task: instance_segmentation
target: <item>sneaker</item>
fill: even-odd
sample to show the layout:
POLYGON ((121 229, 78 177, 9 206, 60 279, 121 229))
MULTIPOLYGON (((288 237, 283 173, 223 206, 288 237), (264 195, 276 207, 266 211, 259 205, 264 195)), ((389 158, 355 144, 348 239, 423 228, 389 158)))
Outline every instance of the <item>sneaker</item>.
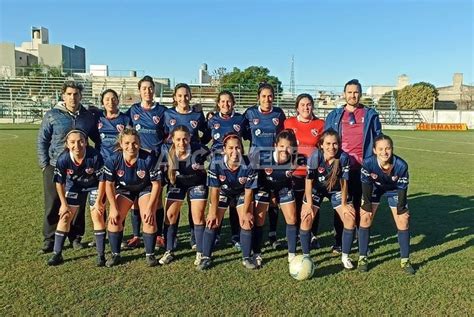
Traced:
POLYGON ((48 260, 47 264, 50 266, 56 266, 61 264, 65 261, 64 260, 61 253, 56 254, 56 253, 48 260))
POLYGON ((49 241, 44 241, 43 246, 38 252, 40 254, 44 254, 51 253, 53 251, 54 245, 54 241, 51 241, 47 240, 49 241))
POLYGON ((288 253, 288 263, 290 263, 296 256, 296 254, 292 253, 288 253))
POLYGON ((95 247, 96 245, 96 244, 95 240, 92 241, 87 244, 88 247, 95 247))
POLYGON ((164 248, 166 247, 165 240, 163 237, 158 235, 156 238, 156 241, 155 250, 159 250, 160 248, 164 248))
POLYGON ((411 264, 410 260, 406 260, 401 262, 401 267, 407 274, 411 275, 415 274, 415 270, 411 264))
POLYGON ((253 258, 256 268, 261 268, 263 264, 263 260, 261 254, 259 253, 255 254, 254 254, 253 258))
POLYGON ((122 241, 121 244, 121 249, 127 249, 128 248, 127 241, 122 241))
POLYGON ((196 266, 200 264, 201 260, 203 257, 202 253, 200 252, 196 252, 196 257, 194 261, 194 265, 196 266))
POLYGON ((164 255, 160 258, 159 263, 159 264, 164 265, 166 265, 172 262, 174 258, 173 253, 169 250, 164 253, 164 255))
POLYGON ((339 255, 342 254, 342 247, 338 245, 333 245, 331 248, 331 252, 335 255, 339 255))
POLYGON ((139 247, 141 243, 141 241, 140 237, 136 236, 133 236, 131 239, 127 240, 127 248, 132 249, 139 247))
POLYGON ((269 243, 271 247, 275 250, 277 250, 281 249, 281 243, 277 240, 276 236, 269 236, 269 243))
POLYGON ((234 245, 234 249, 237 251, 241 251, 241 246, 239 242, 235 242, 234 245))
POLYGON ((218 248, 217 247, 220 243, 220 236, 219 234, 217 235, 216 236, 214 243, 214 248, 218 248))
POLYGON ((354 267, 354 266, 350 258, 348 257, 344 258, 341 259, 341 260, 344 268, 348 270, 352 270, 354 267))
POLYGON ((151 254, 150 255, 146 255, 146 261, 149 267, 153 267, 157 265, 158 265, 158 259, 157 261, 155 255, 151 254))
POLYGON ((112 254, 111 258, 105 263, 106 267, 112 267, 120 264, 121 262, 121 258, 120 254, 112 254))
POLYGON ((79 238, 77 238, 73 240, 72 245, 73 249, 76 250, 80 250, 84 248, 83 244, 81 243, 81 239, 79 238))
POLYGON ((310 244, 311 244, 311 249, 320 249, 321 247, 318 240, 316 236, 312 236, 310 244))
POLYGON ((191 247, 192 251, 196 251, 197 247, 198 246, 194 243, 194 245, 193 243, 191 247))
POLYGON ((242 264, 245 268, 250 269, 252 270, 257 268, 257 266, 252 262, 250 258, 243 258, 242 263, 242 264))
POLYGON ((359 272, 367 272, 368 270, 368 261, 367 257, 362 257, 358 259, 358 264, 357 268, 359 272))
POLYGON ((106 262, 106 259, 104 255, 98 255, 96 261, 96 263, 97 267, 101 267, 105 266, 106 262))
POLYGON ((202 257, 200 261, 199 265, 197 265, 196 269, 200 271, 204 271, 210 268, 212 264, 212 259, 208 257, 202 257))

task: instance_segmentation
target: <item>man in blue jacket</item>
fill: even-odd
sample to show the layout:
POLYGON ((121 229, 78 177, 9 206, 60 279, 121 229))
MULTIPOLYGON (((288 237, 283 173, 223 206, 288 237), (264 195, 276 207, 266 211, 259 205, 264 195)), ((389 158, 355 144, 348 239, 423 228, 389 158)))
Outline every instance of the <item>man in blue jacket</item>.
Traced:
MULTIPOLYGON (((95 116, 81 105, 81 101, 83 86, 73 81, 67 81, 63 84, 62 91, 62 101, 44 115, 38 135, 37 144, 37 150, 39 165, 43 174, 44 197, 45 207, 43 229, 44 243, 41 252, 47 253, 52 251, 54 242, 54 235, 59 218, 59 213, 60 201, 53 180, 54 169, 57 159, 64 149, 65 139, 66 134, 72 129, 79 129, 83 131, 95 142, 100 142, 95 116)), ((72 224, 69 239, 72 241, 75 248, 82 248, 81 239, 85 229, 85 221, 84 208, 81 208, 72 224)))
MULTIPOLYGON (((381 132, 381 125, 378 114, 374 109, 366 107, 359 103, 362 93, 361 85, 357 79, 352 79, 344 85, 344 96, 346 103, 343 107, 335 109, 329 113, 325 121, 325 130, 333 129, 340 134, 342 145, 342 150, 348 154, 350 158, 349 193, 352 197, 353 204, 358 216, 360 208, 362 195, 361 178, 360 174, 362 161, 372 155, 373 141, 381 132)), ((332 250, 338 253, 340 247, 339 242, 342 242, 342 222, 338 219, 340 226, 335 225, 336 233, 336 244, 332 250)))

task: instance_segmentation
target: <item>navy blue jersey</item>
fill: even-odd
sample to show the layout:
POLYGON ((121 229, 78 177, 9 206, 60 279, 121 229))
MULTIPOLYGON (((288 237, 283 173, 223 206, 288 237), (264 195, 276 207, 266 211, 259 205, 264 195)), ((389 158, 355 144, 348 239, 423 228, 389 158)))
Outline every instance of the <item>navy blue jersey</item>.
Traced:
POLYGON ((273 147, 276 135, 283 129, 286 117, 281 108, 274 107, 268 112, 262 112, 258 106, 256 105, 247 109, 244 114, 245 118, 248 119, 251 136, 251 150, 254 148, 265 148, 267 149, 273 147))
POLYGON ((113 152, 114 152, 118 136, 120 132, 122 132, 125 127, 131 126, 131 122, 129 116, 120 112, 117 117, 113 118, 107 118, 104 111, 99 111, 97 114, 98 121, 97 125, 99 133, 101 140, 99 147, 100 149, 100 153, 105 161, 113 152))
POLYGON ((102 158, 99 152, 90 146, 87 146, 85 156, 82 162, 79 164, 73 161, 72 154, 66 149, 58 158, 54 172, 54 176, 53 179, 55 183, 66 184, 67 187, 75 186, 83 188, 90 188, 97 187, 102 174, 104 163, 102 158))
MULTIPOLYGON (((183 160, 179 160, 176 158, 178 165, 176 169, 176 187, 186 187, 204 185, 206 184, 206 179, 207 175, 204 166, 210 153, 209 149, 199 143, 190 143, 190 154, 183 160)), ((163 144, 162 147, 160 156, 161 162, 160 164, 166 176, 168 172, 168 154, 172 144, 163 144)))
POLYGON ((222 192, 229 197, 237 197, 243 193, 247 189, 254 189, 258 188, 257 180, 258 173, 251 168, 249 160, 246 156, 244 156, 239 167, 235 170, 230 170, 226 163, 226 159, 225 156, 216 155, 211 162, 208 172, 207 185, 210 187, 220 188, 221 192, 222 192))
MULTIPOLYGON (((189 129, 191 138, 191 142, 195 143, 199 143, 206 144, 209 140, 210 136, 210 132, 207 126, 206 121, 204 115, 202 111, 196 111, 193 109, 185 114, 178 113, 175 108, 172 108, 167 110, 164 117, 164 130, 166 135, 170 135, 174 128, 181 125, 185 126, 189 129), (202 137, 199 137, 199 130, 203 133, 202 137)), ((171 143, 171 139, 169 139, 167 143, 171 143)))
POLYGON ((132 165, 127 164, 121 151, 114 152, 105 163, 104 172, 105 180, 115 183, 116 188, 119 188, 133 192, 139 192, 148 186, 150 186, 152 181, 161 181, 161 177, 162 175, 160 170, 156 165, 156 156, 144 150, 140 150, 136 162, 132 165))
MULTIPOLYGON (((328 164, 324 158, 324 154, 320 149, 316 149, 311 155, 308 160, 307 171, 307 179, 311 179, 314 180, 313 185, 313 190, 319 193, 324 193, 328 192, 327 188, 330 175, 332 170, 334 166, 334 161, 332 164, 328 164)), ((348 154, 340 150, 334 158, 339 159, 339 170, 337 176, 338 182, 337 180, 330 192, 330 193, 341 191, 340 179, 348 180, 349 178, 350 160, 348 154)))
POLYGON ((383 171, 377 161, 377 157, 374 155, 363 161, 361 172, 361 182, 367 184, 372 184, 385 191, 399 190, 403 190, 407 189, 409 181, 408 166, 404 160, 393 154, 393 166, 391 171, 387 174, 383 171))
POLYGON ((237 133, 240 137, 245 139, 249 139, 249 127, 247 119, 241 114, 234 112, 231 116, 225 118, 219 113, 213 116, 208 122, 208 127, 211 132, 211 136, 213 141, 211 149, 212 152, 221 152, 223 144, 222 142, 225 135, 231 132, 237 133))
POLYGON ((295 168, 295 166, 291 159, 284 163, 278 164, 275 158, 277 152, 271 152, 260 158, 260 167, 258 176, 258 180, 259 188, 269 191, 278 191, 284 188, 292 188, 292 174, 295 168))
POLYGON ((165 138, 164 131, 164 114, 168 109, 156 102, 151 109, 147 110, 142 107, 140 103, 137 103, 132 105, 126 113, 131 118, 132 126, 138 131, 140 138, 141 148, 150 151, 158 151, 165 138))

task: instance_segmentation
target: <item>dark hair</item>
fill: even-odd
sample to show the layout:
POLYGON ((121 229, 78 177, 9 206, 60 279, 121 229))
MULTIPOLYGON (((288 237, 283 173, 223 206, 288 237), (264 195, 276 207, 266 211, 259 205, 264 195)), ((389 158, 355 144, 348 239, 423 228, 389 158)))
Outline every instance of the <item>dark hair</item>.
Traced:
POLYGON ((218 112, 220 111, 219 107, 219 103, 221 96, 226 95, 228 95, 232 101, 232 102, 235 107, 235 98, 232 92, 231 92, 227 90, 222 90, 218 95, 216 99, 216 106, 215 110, 218 112))
MULTIPOLYGON (((328 191, 332 190, 336 184, 338 180, 339 168, 339 159, 335 158, 332 164, 332 168, 330 173, 328 177, 327 187, 328 191)), ((340 136, 335 130, 331 129, 329 129, 322 134, 318 142, 318 146, 322 151, 322 146, 324 142, 324 139, 329 136, 335 136, 339 145, 340 148, 341 144, 341 140, 340 136)))
POLYGON ((190 99, 192 99, 192 95, 190 86, 188 84, 184 83, 179 83, 175 86, 173 94, 173 104, 176 105, 176 103, 174 99, 176 95, 178 89, 183 88, 185 88, 189 94, 190 95, 190 99))
POLYGON ((295 133, 292 129, 285 129, 281 131, 280 131, 276 137, 275 140, 275 147, 283 138, 283 140, 287 140, 291 143, 290 144, 293 149, 293 153, 291 153, 291 160, 292 164, 294 164, 298 154, 297 150, 298 144, 297 146, 297 141, 295 133))
POLYGON ((106 94, 108 93, 112 93, 117 99, 118 101, 119 99, 119 97, 116 91, 112 89, 108 89, 104 90, 101 94, 100 99, 101 105, 103 105, 103 101, 106 94))
POLYGON ((389 142, 391 147, 393 148, 393 142, 392 138, 387 135, 381 134, 374 139, 374 141, 373 148, 375 149, 377 142, 384 140, 388 141, 389 142))
POLYGON ((82 84, 74 81, 66 81, 63 83, 62 90, 62 94, 64 94, 66 92, 67 88, 71 88, 79 90, 82 96, 82 92, 84 88, 82 84))
POLYGON ((142 79, 138 81, 138 89, 140 89, 143 82, 150 82, 153 88, 155 88, 155 84, 152 77, 147 75, 142 78, 142 79))
POLYGON ((357 85, 359 90, 359 93, 363 94, 362 93, 362 88, 360 83, 357 79, 353 79, 349 81, 345 84, 344 88, 344 92, 346 92, 346 89, 348 85, 357 85))
POLYGON ((295 109, 299 109, 298 108, 299 103, 302 99, 307 98, 310 100, 313 110, 312 108, 312 114, 313 118, 316 118, 313 111, 314 109, 314 100, 312 96, 311 95, 306 93, 302 93, 297 96, 295 103, 295 109))
POLYGON ((70 135, 76 133, 81 135, 81 137, 83 137, 87 145, 87 142, 88 138, 86 132, 80 129, 71 129, 66 135, 64 139, 65 141, 64 145, 66 150, 67 150, 67 141, 70 135))
POLYGON ((242 152, 243 155, 244 153, 244 148, 242 139, 237 133, 233 132, 227 132, 224 137, 222 142, 223 144, 223 148, 224 148, 229 140, 233 139, 237 139, 241 148, 242 152))
MULTIPOLYGON (((168 172, 167 174, 170 181, 170 183, 174 185, 176 182, 176 170, 178 167, 178 165, 176 161, 176 149, 174 143, 173 143, 170 148, 168 154, 168 172)), ((189 136, 190 136, 190 132, 188 128, 186 126, 182 125, 177 125, 172 131, 169 138, 173 138, 176 132, 180 132, 178 131, 184 132, 189 136)))
POLYGON ((271 91, 273 96, 275 95, 273 86, 270 84, 266 82, 263 82, 259 84, 258 89, 257 96, 259 97, 262 90, 265 89, 270 89, 271 91))

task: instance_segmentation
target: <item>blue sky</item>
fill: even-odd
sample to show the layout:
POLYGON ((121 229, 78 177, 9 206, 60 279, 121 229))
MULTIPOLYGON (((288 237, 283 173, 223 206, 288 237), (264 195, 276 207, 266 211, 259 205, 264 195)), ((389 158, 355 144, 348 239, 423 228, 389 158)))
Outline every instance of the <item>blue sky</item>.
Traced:
POLYGON ((276 1, 210 1, 187 0, 175 1, 97 1, 88 0, 76 1, 34 1, 0 0, 0 41, 19 43, 29 40, 31 26, 43 26, 49 29, 51 43, 60 43, 70 46, 77 45, 86 48, 86 64, 108 64, 110 70, 137 70, 159 77, 167 77, 176 82, 197 82, 199 65, 206 62, 210 71, 225 66, 229 71, 234 67, 245 68, 252 65, 265 66, 287 86, 290 81, 291 56, 295 55, 295 80, 297 85, 343 85, 348 79, 357 78, 366 86, 378 84, 394 85, 399 74, 408 74, 411 83, 427 81, 439 86, 451 85, 453 72, 464 72, 464 83, 473 83, 473 2, 469 0, 395 1, 339 1, 296 0, 276 1))

